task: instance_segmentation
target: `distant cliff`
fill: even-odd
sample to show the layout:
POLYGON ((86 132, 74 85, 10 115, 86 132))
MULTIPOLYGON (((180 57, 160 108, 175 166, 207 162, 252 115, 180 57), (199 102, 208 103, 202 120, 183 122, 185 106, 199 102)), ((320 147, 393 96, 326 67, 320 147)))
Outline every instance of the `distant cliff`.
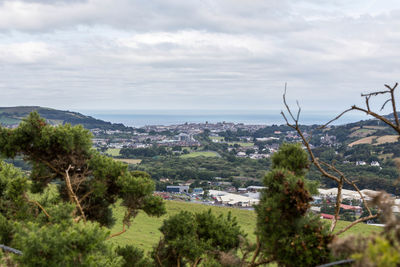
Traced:
POLYGON ((72 125, 82 124, 85 128, 90 129, 98 128, 102 129, 121 130, 125 130, 130 128, 126 127, 122 124, 115 124, 94 118, 90 116, 86 116, 77 112, 65 111, 42 107, 36 106, 19 106, 17 107, 0 107, 0 124, 4 126, 8 127, 19 124, 23 118, 33 111, 38 112, 40 116, 44 118, 51 124, 55 125, 69 123, 72 125))

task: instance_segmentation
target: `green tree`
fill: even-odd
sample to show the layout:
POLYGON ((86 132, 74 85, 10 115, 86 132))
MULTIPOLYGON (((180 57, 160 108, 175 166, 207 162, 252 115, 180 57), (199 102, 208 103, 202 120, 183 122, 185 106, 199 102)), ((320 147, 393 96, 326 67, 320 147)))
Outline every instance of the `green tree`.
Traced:
POLYGON ((230 212, 226 218, 221 215, 218 217, 214 216, 210 211, 194 214, 190 212, 183 211, 165 220, 160 230, 163 236, 159 243, 155 248, 152 254, 155 261, 159 266, 183 266, 188 263, 192 266, 197 266, 200 262, 206 258, 213 258, 217 259, 223 252, 227 253, 238 248, 240 244, 240 238, 245 236, 237 224, 235 219, 231 217, 230 212))
POLYGON ((259 239, 260 255, 265 258, 275 261, 281 266, 314 266, 325 262, 329 260, 329 252, 328 245, 332 238, 326 225, 321 222, 318 217, 307 212, 310 206, 309 202, 312 200, 310 192, 315 190, 315 186, 307 182, 304 177, 307 167, 309 166, 307 154, 298 144, 284 144, 278 152, 273 155, 272 160, 272 170, 264 177, 264 184, 266 188, 261 195, 260 204, 255 207, 257 215, 257 228, 256 232, 259 239))
POLYGON ((62 125, 54 127, 48 124, 36 113, 32 113, 15 129, 0 128, 0 152, 7 157, 23 156, 33 167, 29 179, 10 165, 0 162, 0 217, 1 241, 23 251, 23 256, 14 258, 16 262, 29 266, 83 265, 88 266, 120 266, 124 261, 105 243, 106 239, 123 233, 140 210, 152 216, 159 216, 165 213, 165 207, 160 197, 152 196, 155 186, 149 175, 143 172, 129 172, 126 165, 99 154, 92 148, 90 132, 81 126, 62 125), (119 233, 110 236, 108 229, 103 227, 113 223, 110 205, 116 203, 119 198, 126 211, 123 222, 123 230, 119 233))

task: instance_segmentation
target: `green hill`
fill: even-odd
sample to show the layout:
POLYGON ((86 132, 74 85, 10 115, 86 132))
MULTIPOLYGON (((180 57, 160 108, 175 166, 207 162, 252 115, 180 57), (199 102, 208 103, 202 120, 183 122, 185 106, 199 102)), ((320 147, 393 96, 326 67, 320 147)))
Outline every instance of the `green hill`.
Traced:
MULTIPOLYGON (((230 211, 233 217, 236 217, 238 223, 248 236, 251 241, 255 242, 254 230, 256 225, 256 215, 254 211, 234 208, 211 206, 185 202, 171 201, 166 201, 167 214, 159 218, 150 217, 141 212, 134 220, 130 228, 122 235, 110 239, 110 242, 122 245, 131 244, 147 251, 151 250, 153 246, 157 244, 161 236, 159 229, 165 219, 172 215, 179 213, 180 211, 201 212, 211 209, 214 214, 222 214, 226 215, 230 211)), ((380 231, 381 227, 372 226, 360 223, 348 231, 343 234, 369 234, 375 231, 380 231)), ((122 208, 118 206, 113 209, 116 221, 115 226, 111 229, 111 233, 121 232, 122 228, 122 220, 124 213, 122 208)), ((343 228, 349 224, 349 222, 339 221, 336 229, 339 230, 343 228)))
POLYGON ((20 106, 16 107, 0 107, 0 124, 7 127, 14 126, 18 125, 22 119, 28 115, 33 111, 38 112, 40 116, 44 118, 51 124, 55 125, 69 123, 73 125, 82 124, 85 128, 90 129, 98 128, 103 129, 118 130, 122 130, 128 128, 121 124, 115 124, 101 120, 75 112, 69 111, 65 111, 42 107, 36 106, 20 106))

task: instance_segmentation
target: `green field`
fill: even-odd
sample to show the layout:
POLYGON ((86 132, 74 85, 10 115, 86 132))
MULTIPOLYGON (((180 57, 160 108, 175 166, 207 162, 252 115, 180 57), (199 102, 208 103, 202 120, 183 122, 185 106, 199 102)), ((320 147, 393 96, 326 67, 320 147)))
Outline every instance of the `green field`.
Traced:
POLYGON ((0 117, 0 124, 6 125, 10 125, 19 123, 21 120, 9 117, 1 116, 0 117))
POLYGON ((118 159, 114 159, 114 160, 126 163, 126 164, 130 164, 133 165, 140 164, 142 160, 140 159, 132 159, 116 158, 118 159))
POLYGON ((220 155, 216 152, 210 151, 200 151, 198 152, 192 152, 188 154, 181 155, 180 157, 185 158, 190 158, 203 156, 204 157, 217 157, 220 155))
POLYGON ((116 148, 110 148, 106 150, 106 154, 108 154, 114 157, 121 155, 120 154, 120 150, 122 149, 116 148))
POLYGON ((254 146, 254 143, 240 142, 230 142, 227 144, 234 146, 232 145, 238 144, 240 146, 245 147, 249 147, 254 146))
MULTIPOLYGON (((248 235, 249 239, 254 242, 255 238, 254 231, 256 223, 256 215, 254 211, 244 210, 233 208, 210 206, 186 202, 170 201, 166 201, 167 214, 159 218, 149 217, 141 212, 135 219, 127 232, 119 236, 110 239, 110 242, 123 245, 130 244, 134 245, 147 251, 150 251, 155 244, 159 241, 161 235, 158 229, 160 228, 164 219, 181 211, 200 212, 206 211, 211 208, 214 214, 226 214, 231 210, 233 217, 237 218, 238 223, 241 227, 248 235)), ((374 231, 378 231, 382 228, 363 224, 359 224, 343 234, 343 235, 352 234, 369 234, 374 231)), ((111 229, 111 233, 115 233, 122 230, 122 225, 123 209, 119 206, 114 209, 116 220, 115 226, 111 229)), ((339 221, 337 227, 338 231, 350 223, 349 222, 339 221)))

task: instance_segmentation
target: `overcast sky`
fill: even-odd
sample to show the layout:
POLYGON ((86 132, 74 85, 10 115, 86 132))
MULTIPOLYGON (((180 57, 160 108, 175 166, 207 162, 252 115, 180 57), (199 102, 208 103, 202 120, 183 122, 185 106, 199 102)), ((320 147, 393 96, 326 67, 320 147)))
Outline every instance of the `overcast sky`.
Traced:
POLYGON ((284 84, 288 82, 288 97, 292 104, 297 98, 305 110, 340 110, 360 101, 360 93, 383 88, 384 83, 392 84, 400 79, 400 1, 396 0, 286 0, 82 0, 48 0, 0 1, 0 106, 37 105, 70 110, 101 109, 273 109, 281 110, 284 84))

